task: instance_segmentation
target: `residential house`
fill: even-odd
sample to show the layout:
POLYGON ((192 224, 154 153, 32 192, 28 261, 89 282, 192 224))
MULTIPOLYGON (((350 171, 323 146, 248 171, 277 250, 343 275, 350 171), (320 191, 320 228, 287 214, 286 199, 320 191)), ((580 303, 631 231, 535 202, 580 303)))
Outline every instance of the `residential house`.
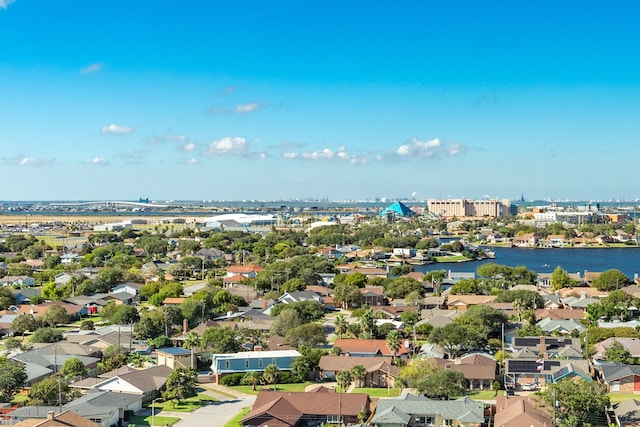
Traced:
POLYGON ((337 373, 343 371, 349 371, 355 366, 360 365, 364 367, 366 371, 366 375, 361 386, 366 387, 386 387, 393 384, 399 372, 399 367, 392 365, 392 358, 385 356, 373 358, 371 357, 352 357, 323 355, 320 359, 319 364, 321 378, 334 381, 337 373))
POLYGON ((333 260, 342 258, 345 254, 345 253, 339 250, 334 247, 327 247, 323 248, 318 251, 318 255, 322 257, 327 260, 333 260))
POLYGON ((541 243, 545 246, 549 247, 558 248, 564 247, 564 246, 569 244, 571 242, 568 242, 564 235, 548 235, 541 243))
POLYGON ((229 277, 239 275, 249 279, 255 279, 258 273, 264 270, 264 268, 260 266, 256 265, 234 265, 227 267, 226 272, 227 272, 226 276, 229 277))
POLYGON ((360 306, 367 306, 372 307, 386 305, 386 293, 384 287, 380 286, 368 286, 370 287, 361 288, 360 291, 361 295, 360 306))
POLYGON ((520 358, 514 359, 505 359, 505 378, 504 382, 506 387, 516 387, 529 383, 534 383, 543 385, 548 384, 555 383, 564 378, 575 378, 579 377, 588 381, 592 381, 589 368, 589 364, 587 360, 556 360, 537 358, 532 358, 528 359, 520 358))
POLYGON ((287 304, 305 301, 314 301, 318 302, 322 304, 322 297, 315 292, 307 291, 296 291, 292 292, 285 292, 276 302, 281 303, 287 304))
POLYGON ((66 285, 72 280, 74 276, 66 272, 62 272, 57 274, 54 276, 54 283, 55 281, 57 287, 61 287, 66 285))
POLYGON ((214 377, 214 381, 218 382, 223 376, 234 373, 242 373, 252 371, 263 371, 269 365, 276 365, 280 371, 290 371, 292 362, 301 355, 297 350, 273 350, 271 351, 260 351, 244 352, 229 354, 213 354, 211 368, 214 377))
MULTIPOLYGON (((355 357, 369 357, 390 356, 394 356, 393 352, 389 349, 385 339, 335 339, 334 346, 341 349, 341 354, 343 355, 355 357)), ((411 342, 406 339, 401 347, 395 355, 396 357, 407 358, 412 350, 411 342)))
POLYGON ((470 390, 491 390, 493 383, 496 379, 497 365, 496 361, 489 356, 476 357, 476 353, 460 359, 456 361, 449 359, 434 359, 438 366, 444 369, 448 369, 461 372, 466 380, 468 381, 470 390))
POLYGON ((129 282, 126 282, 118 284, 112 288, 111 293, 115 293, 124 292, 131 294, 135 296, 140 295, 141 290, 144 285, 143 283, 129 282))
POLYGON ((537 247, 539 242, 539 238, 532 233, 523 234, 518 236, 513 237, 512 242, 513 247, 521 247, 519 248, 528 247, 537 247))
POLYGON ((177 307, 181 305, 186 299, 185 297, 167 297, 163 300, 162 304, 165 306, 173 306, 177 307))
POLYGON ((630 353, 631 357, 636 358, 640 358, 640 339, 636 338, 614 337, 603 340, 598 343, 594 344, 594 350, 595 352, 593 356, 593 360, 606 360, 606 353, 609 347, 615 342, 620 344, 630 353))
POLYGON ((572 319, 566 320, 554 320, 550 318, 544 318, 535 324, 540 327, 544 335, 568 335, 576 332, 579 333, 585 332, 586 328, 583 324, 578 321, 572 319))
POLYGON ((258 395, 251 411, 239 423, 244 427, 258 427, 267 426, 290 427, 323 425, 330 424, 351 425, 368 418, 370 411, 370 403, 369 396, 364 393, 340 393, 324 391, 303 393, 267 391, 261 391, 258 395))
POLYGON ((498 297, 494 295, 450 295, 448 298, 447 305, 450 310, 455 310, 466 311, 470 307, 474 305, 484 305, 492 302, 498 297))
POLYGON ((628 399, 613 405, 613 411, 615 416, 615 420, 611 420, 619 427, 636 427, 640 425, 640 401, 633 399, 628 399))
POLYGON ((68 265, 76 263, 80 261, 83 257, 76 253, 66 253, 60 256, 60 261, 62 265, 68 265))
POLYGON ((559 308, 555 309, 551 308, 542 308, 535 310, 535 319, 541 320, 547 318, 554 320, 581 320, 586 318, 586 311, 582 309, 564 308, 559 308))
POLYGON ((72 427, 98 427, 100 425, 72 411, 68 410, 58 414, 53 411, 49 411, 44 419, 35 418, 27 419, 16 424, 14 424, 14 427, 63 427, 67 426, 72 427))
MULTIPOLYGON (((91 421, 101 427, 110 427, 116 425, 122 425, 127 415, 141 408, 141 396, 128 393, 120 393, 93 391, 81 397, 62 406, 62 411, 70 411, 91 421)), ((33 419, 39 419, 46 420, 50 412, 58 413, 60 409, 58 406, 25 406, 10 413, 8 417, 11 423, 33 419)), ((64 426, 67 424, 50 424, 52 427, 64 426)), ((68 424, 71 426, 81 426, 84 424, 68 424)))
POLYGON ((185 368, 191 367, 191 350, 180 347, 165 347, 156 349, 157 361, 158 366, 163 365, 173 369, 180 367, 185 368))
POLYGON ((427 310, 422 310, 421 315, 421 320, 415 325, 417 326, 421 325, 425 323, 429 324, 434 327, 442 327, 454 321, 454 319, 464 314, 462 311, 455 310, 433 309, 427 310))
POLYGON ((142 396, 142 402, 148 402, 159 396, 165 385, 168 376, 173 370, 166 365, 159 365, 154 367, 127 373, 108 378, 92 387, 100 391, 109 391, 119 393, 127 393, 142 396))
POLYGON ((98 362, 102 359, 98 357, 86 356, 82 354, 68 354, 71 353, 79 353, 79 351, 71 351, 67 353, 61 344, 56 343, 50 344, 40 348, 35 348, 22 353, 11 356, 11 359, 24 364, 27 375, 25 383, 28 386, 40 381, 55 372, 59 372, 64 364, 65 361, 71 358, 78 358, 91 375, 96 371, 98 362))
POLYGON ((554 421, 549 411, 541 407, 537 401, 528 396, 510 396, 502 395, 496 397, 496 411, 494 421, 494 427, 520 427, 524 426, 531 427, 550 427, 554 425, 554 421))
POLYGON ((370 422, 374 427, 397 427, 401 426, 420 427, 444 426, 459 427, 478 427, 485 422, 484 411, 484 403, 466 397, 455 400, 433 400, 426 397, 404 394, 398 398, 390 399, 379 399, 375 413, 370 422))
POLYGON ((533 337, 513 337, 511 341, 511 348, 513 351, 513 357, 523 358, 522 350, 529 350, 528 354, 532 354, 537 358, 539 357, 544 358, 583 359, 580 338, 542 336, 541 336, 533 337))
POLYGON ((32 287, 36 285, 35 279, 32 277, 24 275, 19 276, 7 276, 0 278, 0 286, 5 287, 32 287))
POLYGON ((630 365, 614 362, 605 362, 594 366, 596 367, 597 376, 608 388, 609 392, 614 393, 635 393, 640 392, 640 365, 630 365))

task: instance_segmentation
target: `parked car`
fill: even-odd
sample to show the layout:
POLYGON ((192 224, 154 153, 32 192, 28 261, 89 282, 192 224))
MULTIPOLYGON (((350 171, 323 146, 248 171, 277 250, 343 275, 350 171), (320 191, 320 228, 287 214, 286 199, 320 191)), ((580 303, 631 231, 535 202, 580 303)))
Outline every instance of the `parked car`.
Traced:
POLYGON ((533 391, 537 389, 537 384, 533 383, 527 383, 522 386, 522 390, 525 391, 533 391))

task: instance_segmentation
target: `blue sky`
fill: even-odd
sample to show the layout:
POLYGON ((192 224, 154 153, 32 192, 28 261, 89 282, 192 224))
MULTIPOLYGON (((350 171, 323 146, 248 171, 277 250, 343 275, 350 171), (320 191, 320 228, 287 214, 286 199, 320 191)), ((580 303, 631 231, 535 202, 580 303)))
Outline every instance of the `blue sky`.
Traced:
POLYGON ((0 0, 0 167, 3 179, 0 200, 76 200, 149 198, 155 200, 227 200, 417 198, 483 198, 624 199, 640 199, 635 167, 640 151, 640 27, 636 22, 640 9, 638 2, 541 1, 531 2, 497 1, 196 1, 0 0))

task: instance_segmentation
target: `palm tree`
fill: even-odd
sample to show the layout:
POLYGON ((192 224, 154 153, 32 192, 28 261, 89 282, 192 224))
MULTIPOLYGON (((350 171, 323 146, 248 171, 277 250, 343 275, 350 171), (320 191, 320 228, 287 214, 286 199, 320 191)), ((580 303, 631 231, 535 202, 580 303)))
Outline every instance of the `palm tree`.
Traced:
POLYGON ((366 368, 362 365, 356 365, 351 368, 350 372, 353 379, 354 380, 355 380, 358 387, 362 387, 366 376, 367 372, 366 368))
POLYGON ((335 319, 335 333, 338 334, 338 335, 341 340, 343 334, 347 331, 348 324, 344 315, 340 314, 335 319))
POLYGON ((255 392, 257 384, 260 384, 263 380, 263 374, 258 371, 250 371, 246 373, 245 374, 242 379, 242 383, 250 385, 252 385, 252 388, 255 392))
POLYGON ((373 337, 374 318, 372 308, 367 308, 360 317, 360 322, 364 331, 364 335, 369 339, 373 337))
POLYGON ((194 348, 201 346, 201 337, 194 331, 190 331, 187 335, 184 341, 184 347, 191 350, 191 368, 195 370, 195 359, 194 354, 195 356, 194 348))
POLYGON ((392 330, 387 334, 386 339, 386 343, 389 348, 392 352, 394 361, 395 360, 397 353, 401 347, 402 341, 400 334, 397 330, 392 330))
POLYGON ((340 389, 341 392, 346 392, 348 388, 352 381, 352 376, 351 372, 347 370, 348 371, 341 371, 336 374, 336 380, 340 389))
POLYGON ((276 385, 278 380, 279 372, 279 368, 274 364, 269 364, 265 369, 263 373, 263 377, 266 382, 270 384, 273 384, 273 389, 275 392, 276 388, 276 385))

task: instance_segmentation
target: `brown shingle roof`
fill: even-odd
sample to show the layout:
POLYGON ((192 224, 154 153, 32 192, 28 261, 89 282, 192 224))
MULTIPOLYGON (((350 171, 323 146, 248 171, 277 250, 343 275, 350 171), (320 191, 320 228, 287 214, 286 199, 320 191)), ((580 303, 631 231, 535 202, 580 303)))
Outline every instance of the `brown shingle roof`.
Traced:
POLYGON ((277 422, 269 425, 292 426, 304 415, 323 416, 336 414, 340 411, 343 416, 357 417, 361 410, 368 410, 370 405, 368 394, 360 393, 304 393, 268 391, 261 391, 256 398, 252 411, 240 421, 244 424, 251 419, 260 419, 260 425, 264 425, 263 419, 271 419, 277 422))
POLYGON ((47 419, 28 419, 13 425, 16 427, 89 427, 99 427, 99 425, 92 421, 71 411, 66 411, 56 415, 51 414, 47 419))
POLYGON ((553 425, 553 421, 548 412, 543 409, 538 408, 537 402, 528 396, 498 396, 496 403, 495 427, 517 427, 521 426, 542 427, 548 427, 553 425))

